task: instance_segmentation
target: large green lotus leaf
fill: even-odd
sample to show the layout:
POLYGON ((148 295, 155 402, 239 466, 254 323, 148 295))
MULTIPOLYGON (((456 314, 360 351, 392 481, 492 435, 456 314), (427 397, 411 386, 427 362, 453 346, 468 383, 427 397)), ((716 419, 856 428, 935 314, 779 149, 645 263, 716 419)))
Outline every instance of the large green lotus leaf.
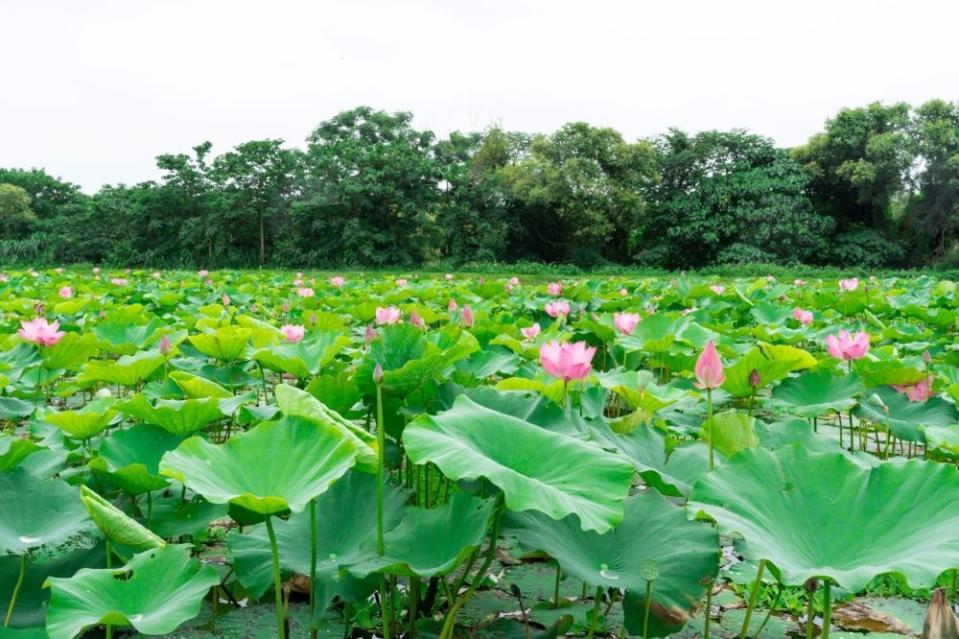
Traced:
POLYGON ((0 419, 12 420, 29 415, 34 411, 35 407, 32 403, 13 397, 0 397, 0 419))
POLYGON ((8 471, 16 467, 27 458, 31 454, 44 449, 45 448, 28 439, 23 439, 4 434, 0 435, 0 472, 8 471))
POLYGON ((758 371, 761 386, 767 386, 772 383, 785 379, 790 372, 814 366, 817 362, 807 351, 789 346, 762 344, 749 351, 725 371, 726 379, 722 388, 735 397, 747 397, 755 394, 757 388, 750 383, 750 376, 753 371, 758 371))
POLYGON ((952 497, 959 488, 959 470, 952 466, 916 460, 896 460, 870 465, 861 463, 840 452, 812 453, 799 444, 772 451, 758 447, 741 453, 702 478, 695 485, 689 501, 689 513, 703 511, 717 521, 721 534, 740 534, 746 539, 748 558, 772 562, 774 572, 786 586, 799 586, 811 578, 830 577, 847 590, 860 592, 873 577, 887 573, 901 574, 912 587, 931 587, 942 572, 959 565, 959 503, 952 497))
POLYGON ((627 628, 632 635, 642 635, 642 623, 645 606, 646 575, 652 563, 658 572, 653 587, 650 611, 650 636, 664 636, 678 631, 689 618, 705 592, 704 583, 718 572, 720 543, 717 533, 710 526, 688 519, 683 508, 673 505, 653 491, 634 495, 625 501, 625 518, 619 526, 603 535, 581 529, 574 516, 556 522, 537 512, 507 514, 505 533, 515 536, 523 548, 529 551, 544 551, 557 560, 565 573, 593 585, 626 589, 632 596, 627 599, 627 628))
POLYGON ((279 421, 262 423, 247 432, 235 435, 222 445, 212 444, 199 437, 188 438, 175 450, 165 453, 160 464, 160 473, 176 479, 215 504, 230 503, 261 516, 279 515, 289 511, 300 512, 311 499, 322 493, 356 463, 356 447, 340 430, 330 425, 298 418, 287 417, 279 421))
POLYGON ((97 456, 88 463, 95 473, 102 475, 104 479, 129 493, 134 495, 163 488, 168 485, 168 479, 159 475, 159 463, 164 453, 177 447, 183 439, 159 427, 147 424, 138 424, 132 427, 112 432, 100 445, 97 456))
POLYGON ((189 373, 185 371, 174 371, 168 375, 187 397, 199 399, 211 397, 221 399, 228 399, 234 397, 231 392, 217 383, 200 376, 189 373))
POLYGON ((759 444, 759 439, 756 429, 756 418, 745 413, 734 411, 727 411, 715 414, 712 418, 704 421, 701 430, 701 435, 704 441, 708 442, 712 440, 714 449, 728 457, 748 448, 754 447, 759 444))
POLYGON ((519 418, 483 407, 466 396, 459 396, 451 409, 435 416, 423 414, 405 428, 403 439, 407 453, 415 464, 435 463, 452 480, 486 478, 503 490, 507 507, 515 511, 537 510, 557 519, 573 514, 579 515, 583 528, 602 532, 615 526, 622 518, 622 504, 632 483, 633 466, 626 458, 579 439, 546 430, 519 418))
POLYGON ((141 351, 133 355, 125 355, 116 360, 92 360, 86 363, 82 372, 78 378, 81 383, 101 381, 118 384, 128 387, 134 387, 146 380, 149 376, 162 366, 166 360, 164 356, 154 349, 150 351, 141 351))
POLYGON ((286 384, 280 384, 275 387, 274 392, 277 402, 284 415, 300 418, 318 423, 338 431, 357 448, 357 469, 375 473, 378 467, 377 440, 374 436, 346 419, 309 393, 286 384))
POLYGON ((118 405, 119 410, 144 422, 158 426, 176 436, 184 437, 202 429, 210 423, 224 417, 219 400, 215 398, 177 400, 159 399, 153 404, 141 393, 118 405))
POLYGON ((49 370, 58 370, 62 369, 77 370, 92 357, 96 356, 98 352, 98 346, 96 337, 89 333, 83 334, 68 332, 58 343, 51 347, 42 350, 43 360, 43 367, 49 370))
POLYGON ((493 499, 482 500, 465 493, 458 493, 446 504, 437 508, 427 509, 409 507, 404 522, 384 536, 385 556, 373 557, 350 568, 352 575, 363 577, 375 572, 384 572, 428 578, 448 574, 459 566, 485 539, 494 505, 493 499))
POLYGON ((676 318, 661 314, 655 314, 643 317, 631 335, 620 338, 619 342, 627 352, 640 351, 651 353, 662 353, 668 351, 675 340, 680 338, 691 320, 687 317, 676 318))
POLYGON ((70 578, 49 578, 45 584, 52 590, 46 625, 50 639, 72 639, 95 625, 131 626, 143 634, 165 634, 173 631, 182 623, 199 614, 203 599, 210 588, 219 583, 219 577, 213 567, 201 565, 187 550, 172 545, 136 554, 123 569, 82 569, 70 578))
POLYGON ((904 385, 909 385, 920 381, 929 375, 929 373, 916 367, 906 365, 898 361, 880 360, 875 361, 861 360, 855 364, 855 370, 863 379, 867 386, 904 385))
MULTIPOLYGON (((339 583, 347 580, 346 568, 376 556, 376 506, 377 484, 375 475, 351 471, 316 500, 317 557, 318 592, 323 609, 338 591, 339 583)), ((227 541, 239 581, 253 598, 258 598, 273 586, 272 563, 267 532, 264 525, 257 525, 242 534, 232 531, 227 541)), ((288 520, 278 520, 274 525, 282 570, 285 576, 295 573, 308 576, 310 568, 310 525, 309 510, 291 515, 288 520)), ((383 495, 384 530, 388 532, 395 528, 403 519, 406 494, 388 484, 383 495)))
POLYGON ((69 436, 75 439, 86 440, 103 431, 114 421, 118 414, 115 404, 115 400, 111 398, 101 398, 87 404, 81 408, 75 410, 57 411, 45 411, 42 415, 43 420, 55 426, 69 436))
POLYGON ((0 551, 20 555, 42 546, 57 546, 89 530, 92 523, 80 501, 78 489, 61 480, 55 479, 40 480, 22 468, 17 468, 10 472, 0 474, 0 551))
POLYGON ((923 402, 911 402, 907 396, 888 387, 867 390, 867 400, 861 403, 853 413, 859 417, 873 422, 881 427, 888 427, 894 436, 907 441, 922 441, 922 426, 949 426, 959 423, 959 414, 954 405, 938 397, 933 397, 923 402), (877 396, 882 405, 875 401, 877 396), (888 409, 888 415, 882 406, 888 409))
POLYGON ((19 378, 25 370, 42 361, 42 357, 40 352, 34 345, 22 342, 18 342, 15 347, 0 353, 0 371, 7 373, 11 379, 19 378))
POLYGON ((243 358, 249 341, 253 332, 252 329, 234 325, 219 328, 213 331, 189 336, 188 339, 194 347, 202 353, 219 361, 230 362, 243 358))
POLYGON ((858 376, 852 374, 837 378, 827 370, 806 372, 796 377, 787 379, 772 390, 772 398, 775 403, 794 415, 807 418, 816 417, 830 411, 842 412, 854 407, 856 403, 856 397, 862 394, 863 386, 858 376))
POLYGON ((343 371, 336 375, 321 375, 313 378, 305 390, 326 406, 337 413, 343 414, 350 410, 362 397, 362 392, 357 385, 351 378, 348 371, 343 371))
POLYGON ((383 327, 379 338, 370 344, 370 351, 357 368, 354 379, 367 396, 375 395, 373 371, 378 362, 384 371, 383 390, 385 394, 404 397, 418 389, 426 382, 439 375, 446 369, 480 348, 476 338, 466 331, 447 331, 428 336, 421 330, 409 324, 396 324, 383 327))
POLYGON ((175 538, 185 536, 197 536, 208 531, 211 522, 227 516, 229 510, 226 504, 213 504, 198 496, 191 500, 181 502, 180 495, 168 498, 153 499, 153 511, 149 527, 158 535, 164 538, 175 538))
POLYGON ((159 331, 165 325, 154 316, 145 324, 131 324, 123 322, 105 322, 93 326, 92 331, 108 351, 123 355, 131 355, 144 348, 159 335, 159 331))
POLYGON ((305 379, 317 374, 328 364, 346 347, 350 345, 350 339, 346 335, 328 332, 312 332, 308 338, 296 343, 282 343, 255 350, 252 358, 270 370, 288 373, 301 379, 305 379))
POLYGON ((98 494, 86 486, 80 486, 81 500, 91 518, 101 531, 111 542, 131 547, 136 551, 141 551, 166 545, 165 541, 143 526, 98 494))

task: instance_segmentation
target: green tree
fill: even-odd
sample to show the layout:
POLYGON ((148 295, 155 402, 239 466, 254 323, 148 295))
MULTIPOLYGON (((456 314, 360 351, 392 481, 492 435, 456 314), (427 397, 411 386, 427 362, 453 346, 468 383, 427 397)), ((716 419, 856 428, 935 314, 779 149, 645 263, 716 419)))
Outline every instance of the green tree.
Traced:
POLYGON ((785 150, 776 148, 770 139, 743 131, 708 131, 692 136, 677 129, 656 140, 660 182, 649 191, 650 206, 633 236, 637 259, 642 263, 671 268, 700 267, 717 263, 742 262, 817 262, 825 245, 825 236, 832 228, 831 220, 814 212, 805 193, 809 177, 785 150))
POLYGON ((0 234, 4 239, 19 237, 25 234, 31 225, 37 218, 31 207, 31 200, 26 190, 21 187, 12 184, 0 183, 0 234))

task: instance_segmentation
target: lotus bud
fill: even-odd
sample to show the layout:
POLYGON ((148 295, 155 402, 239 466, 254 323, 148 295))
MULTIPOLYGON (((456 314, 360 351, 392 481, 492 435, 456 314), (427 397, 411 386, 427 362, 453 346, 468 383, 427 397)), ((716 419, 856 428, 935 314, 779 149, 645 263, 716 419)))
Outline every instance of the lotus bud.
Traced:
POLYGON ((171 341, 167 335, 163 335, 159 343, 159 350, 160 354, 165 355, 170 353, 172 349, 171 341))
POLYGON ((924 362, 924 363, 929 364, 932 362, 932 357, 929 351, 927 350, 923 352, 922 358, 924 362))
POLYGON ((107 387, 104 387, 97 390, 95 394, 97 398, 108 398, 112 396, 111 390, 107 387))
POLYGON ((384 379, 384 374, 381 364, 377 363, 374 368, 373 375, 374 384, 381 385, 384 379))
POLYGON ((376 331, 371 325, 367 325, 364 338, 366 343, 368 344, 376 339, 376 331))
POLYGON ((749 385, 754 388, 758 389, 761 385, 761 377, 759 371, 756 369, 752 369, 748 377, 749 385))

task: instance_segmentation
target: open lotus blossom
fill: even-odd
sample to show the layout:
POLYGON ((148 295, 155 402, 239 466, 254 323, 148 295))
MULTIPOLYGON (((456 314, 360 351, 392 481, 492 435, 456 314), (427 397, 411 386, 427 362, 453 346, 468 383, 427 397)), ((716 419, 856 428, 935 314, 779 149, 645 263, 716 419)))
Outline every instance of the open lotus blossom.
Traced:
POLYGON ((509 283, 510 285, 515 287, 520 285, 520 281, 518 277, 514 276, 509 279, 509 283))
POLYGON ((397 278, 395 281, 395 285, 400 288, 407 286, 408 282, 408 280, 404 278, 397 278))
MULTIPOLYGON (((202 269, 197 271, 197 273, 198 277, 203 278, 207 278, 209 275, 209 271, 205 269, 202 269)), ((96 268, 94 272, 97 272, 96 268)))
POLYGON ((547 373, 566 382, 587 377, 590 372, 592 359, 597 349, 593 347, 588 347, 585 342, 561 343, 554 340, 543 345, 540 349, 540 362, 547 373))
POLYGON ((111 283, 118 286, 125 286, 128 284, 128 280, 125 278, 113 278, 112 280, 111 278, 111 283))
POLYGON ((59 322, 57 321, 50 323, 43 317, 39 317, 29 322, 21 321, 21 329, 18 330, 18 335, 25 341, 34 343, 40 346, 52 346, 59 342, 66 333, 59 330, 59 322))
POLYGON ((807 326, 811 324, 813 320, 813 312, 799 308, 794 308, 792 315, 794 319, 800 322, 803 326, 807 326))
POLYGON ((712 292, 717 295, 723 295, 725 289, 724 285, 714 284, 709 287, 712 292))
POLYGON ((337 288, 342 288, 345 284, 345 279, 341 276, 334 276, 329 279, 329 283, 333 286, 337 288))
POLYGON ((454 312, 458 309, 458 305, 456 301, 454 299, 450 299, 447 307, 449 312, 454 312))
POLYGON ((64 286, 59 289, 58 294, 61 298, 66 299, 70 299, 73 295, 73 291, 72 287, 68 286, 64 286))
POLYGON ((426 324, 422 317, 414 310, 410 313, 410 323, 417 328, 422 329, 426 329, 426 324))
POLYGON ((858 332, 854 335, 850 335, 849 331, 842 330, 838 336, 830 335, 826 336, 825 341, 829 354, 835 358, 847 361, 860 359, 866 355, 870 347, 870 337, 868 333, 862 332, 858 332))
POLYGON ((454 277, 452 273, 446 273, 445 275, 445 279, 448 281, 450 281, 454 279, 454 277))
POLYGON ((710 339, 706 344, 704 349, 698 358, 694 368, 694 372, 697 379, 696 387, 703 389, 715 389, 720 387, 725 380, 725 376, 722 362, 720 358, 714 342, 710 339))
POLYGON ((615 326, 622 334, 627 335, 631 334, 635 329, 640 320, 639 314, 633 313, 615 313, 613 317, 613 322, 615 326))
POLYGON ((92 272, 96 275, 100 273, 101 272, 101 268, 99 267, 94 267, 92 270, 92 272))
POLYGON ((619 291, 619 295, 622 297, 626 297, 630 294, 626 288, 621 288, 619 291))
POLYGON ((298 278, 294 279, 292 283, 294 287, 299 287, 303 286, 303 280, 298 278))
POLYGON ((568 316, 570 312, 570 306, 568 302, 560 300, 558 301, 548 302, 545 306, 545 312, 551 317, 556 318, 568 316))
POLYGON ((375 312, 375 317, 376 323, 380 325, 389 324, 395 324, 400 321, 401 311, 397 308, 393 306, 387 307, 378 307, 375 312))
POLYGON ((930 398, 933 394, 933 387, 934 377, 930 375, 913 384, 905 385, 893 385, 893 388, 899 392, 905 394, 910 401, 915 402, 924 402, 930 398))
POLYGON ((847 279, 839 279, 839 287, 841 291, 854 291, 858 288, 859 284, 859 279, 854 277, 847 279))
POLYGON ((541 331, 541 327, 538 323, 534 323, 532 326, 526 327, 521 328, 520 331, 526 340, 530 341, 534 341, 541 331))
POLYGON ((563 291, 563 285, 559 282, 551 282, 547 284, 547 291, 550 295, 555 296, 562 295, 563 291))
POLYGON ((297 295, 304 298, 309 298, 314 297, 315 293, 314 289, 307 287, 297 288, 297 295))
POLYGON ((305 327, 301 325, 284 324, 280 329, 289 343, 298 343, 305 337, 305 327))
POLYGON ((803 286, 805 283, 805 281, 797 278, 793 281, 794 286, 799 287, 803 286))
POLYGON ((462 312, 461 319, 462 325, 466 328, 471 328, 474 324, 475 319, 472 310, 469 305, 464 305, 462 312))
POLYGON ((66 270, 62 267, 58 267, 54 269, 57 274, 61 274, 66 270))

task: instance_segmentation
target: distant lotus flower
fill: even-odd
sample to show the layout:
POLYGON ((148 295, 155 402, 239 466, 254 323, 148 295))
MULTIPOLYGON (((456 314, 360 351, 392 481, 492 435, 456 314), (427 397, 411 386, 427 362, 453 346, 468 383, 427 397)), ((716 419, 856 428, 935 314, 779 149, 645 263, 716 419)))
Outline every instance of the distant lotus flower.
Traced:
POLYGON ((462 323, 464 327, 469 328, 473 326, 475 319, 473 313, 471 309, 468 305, 464 305, 461 318, 462 323))
POLYGON ((257 305, 258 304, 255 303, 251 304, 249 309, 251 313, 256 313, 258 309, 257 305))
POLYGON ((868 333, 862 332, 858 332, 852 337, 848 331, 842 330, 838 336, 830 335, 826 336, 825 341, 829 354, 835 358, 848 361, 860 359, 866 355, 870 347, 870 337, 868 333))
POLYGON ((545 306, 545 312, 551 317, 556 318, 568 316, 570 312, 570 306, 568 302, 560 300, 547 303, 545 306))
POLYGON ((724 294, 725 289, 724 285, 714 284, 709 287, 711 291, 715 294, 720 296, 724 294))
POLYGON ((807 326, 811 324, 813 320, 813 313, 810 311, 804 310, 798 307, 794 309, 792 314, 793 318, 800 322, 803 326, 807 326))
POLYGON ((208 286, 212 286, 213 284, 213 283, 212 279, 209 279, 209 278, 204 281, 204 284, 208 286))
POLYGON ((907 385, 893 385, 893 388, 899 392, 905 394, 910 401, 915 402, 924 402, 930 398, 933 394, 932 390, 934 378, 931 374, 929 376, 913 384, 907 385))
POLYGON ((395 281, 395 285, 400 288, 407 286, 408 282, 408 280, 404 278, 397 278, 395 281))
POLYGON ((68 286, 64 286, 59 289, 58 294, 61 298, 66 299, 70 299, 73 295, 73 291, 72 287, 68 286))
POLYGON ((156 279, 161 277, 162 275, 159 271, 155 271, 151 273, 151 277, 155 278, 156 279))
POLYGON ((94 267, 92 270, 92 271, 95 275, 100 273, 101 272, 101 268, 99 267, 94 267))
POLYGON ((334 276, 329 279, 329 283, 333 286, 337 288, 342 288, 345 284, 345 279, 341 276, 334 276))
POLYGON ((287 313, 290 311, 290 305, 287 303, 282 303, 281 308, 282 312, 287 313))
POLYGON ((622 297, 626 297, 630 294, 626 288, 621 288, 619 291, 619 295, 622 297))
POLYGON ((775 282, 776 280, 776 278, 775 277, 771 275, 767 275, 767 278, 766 278, 768 282, 775 282))
POLYGON ((426 328, 426 324, 422 317, 421 317, 415 310, 411 312, 409 320, 411 324, 417 328, 424 329, 426 328))
POLYGON ((201 278, 201 279, 206 278, 209 276, 209 271, 205 269, 201 269, 197 271, 197 276, 201 278))
POLYGON ((401 311, 397 308, 393 306, 385 307, 378 307, 375 312, 375 317, 376 323, 380 325, 387 324, 395 324, 399 322, 401 315, 401 311))
POLYGON ((9 280, 9 278, 7 274, 3 273, 4 274, 0 274, 0 282, 8 282, 9 280))
POLYGON ((31 270, 29 274, 33 277, 35 278, 40 277, 40 273, 34 270, 31 270))
POLYGON ((62 331, 58 331, 59 327, 59 322, 48 323, 46 319, 41 316, 29 322, 21 321, 21 329, 18 330, 18 335, 25 341, 34 343, 40 346, 52 346, 59 342, 66 333, 62 331))
POLYGON ((478 282, 480 285, 484 285, 485 283, 485 277, 481 276, 478 278, 478 282))
POLYGON ((521 334, 529 341, 534 341, 541 331, 541 327, 538 323, 534 323, 531 327, 525 327, 520 329, 521 334))
POLYGON ((554 340, 543 345, 540 349, 540 362, 547 373, 566 382, 587 377, 590 372, 592 359, 597 349, 593 347, 587 347, 586 342, 565 343, 561 344, 554 340))
POLYGON ((858 278, 853 277, 848 279, 839 279, 839 287, 841 291, 854 291, 859 287, 859 282, 858 278))
POLYGON ((221 301, 224 306, 226 306, 230 305, 231 301, 230 297, 227 293, 223 293, 221 297, 221 301))
POLYGON ((124 278, 113 278, 112 280, 111 278, 111 283, 118 286, 125 286, 128 284, 128 280, 124 278))
POLYGON ((159 343, 159 351, 161 355, 166 355, 170 353, 172 349, 172 345, 170 340, 167 335, 163 335, 159 343))
POLYGON ((291 343, 298 343, 305 337, 305 327, 301 325, 284 324, 280 329, 280 330, 284 335, 287 341, 291 343))
POLYGON ((714 342, 709 340, 696 362, 694 370, 697 380, 696 387, 703 389, 714 389, 718 388, 723 384, 725 377, 723 366, 714 342))
POLYGON ((512 291, 514 287, 512 284, 508 283, 507 282, 504 286, 504 290, 508 293, 512 292, 512 291))
POLYGON ((520 284, 520 280, 518 277, 514 276, 509 279, 509 284, 512 286, 519 286, 520 284))
POLYGON ((803 286, 805 283, 805 281, 801 279, 795 279, 793 283, 794 283, 794 286, 799 287, 803 286))
POLYGON ((62 267, 58 267, 54 269, 57 274, 61 274, 63 273, 65 269, 62 267))
POLYGON ((932 362, 932 357, 929 351, 927 350, 923 352, 922 357, 924 363, 929 364, 932 362))
POLYGON ((635 329, 640 320, 639 314, 631 313, 615 313, 613 319, 614 325, 622 334, 627 335, 631 334, 635 329))
POLYGON ((562 295, 563 291, 563 285, 559 282, 552 282, 547 284, 547 291, 550 295, 555 296, 562 295))
POLYGON ((453 274, 449 273, 446 273, 445 276, 446 281, 452 281, 454 278, 453 274))
POLYGON ((377 335, 375 329, 371 325, 367 325, 365 330, 364 339, 367 344, 368 344, 375 340, 377 335))
POLYGON ((458 306, 457 302, 453 299, 450 299, 449 303, 448 304, 448 311, 450 312, 454 312, 457 310, 458 306))
POLYGON ((758 369, 752 369, 748 377, 748 381, 750 386, 754 388, 759 388, 761 385, 761 376, 758 369))
POLYGON ((297 288, 297 295, 304 298, 309 298, 314 297, 315 293, 314 289, 307 287, 297 288))
POLYGON ((293 280, 292 284, 296 287, 302 287, 303 283, 302 279, 297 278, 293 280))
POLYGON ((112 396, 111 390, 107 387, 103 387, 96 391, 95 396, 99 398, 108 398, 112 396))
POLYGON ((297 278, 302 278, 304 277, 304 273, 302 272, 298 272, 297 274, 297 278))

